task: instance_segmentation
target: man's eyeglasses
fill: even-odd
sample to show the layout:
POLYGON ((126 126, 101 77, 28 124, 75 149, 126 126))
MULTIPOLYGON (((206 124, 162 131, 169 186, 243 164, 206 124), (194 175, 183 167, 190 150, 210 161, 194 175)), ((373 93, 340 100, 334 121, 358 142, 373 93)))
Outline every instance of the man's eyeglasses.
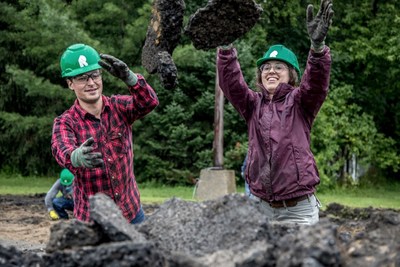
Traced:
POLYGON ((276 63, 274 64, 266 63, 260 66, 260 71, 269 73, 273 68, 275 72, 279 74, 280 73, 284 70, 289 68, 283 63, 276 63))
POLYGON ((90 77, 94 82, 96 82, 100 81, 101 77, 101 71, 96 71, 94 72, 89 74, 85 74, 73 77, 72 79, 76 82, 74 83, 83 84, 87 84, 87 83, 90 77))

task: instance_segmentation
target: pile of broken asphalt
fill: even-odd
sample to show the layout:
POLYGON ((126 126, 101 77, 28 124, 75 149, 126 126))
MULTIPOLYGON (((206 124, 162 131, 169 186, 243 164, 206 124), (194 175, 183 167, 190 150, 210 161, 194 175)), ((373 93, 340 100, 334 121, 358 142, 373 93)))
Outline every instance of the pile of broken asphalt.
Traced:
POLYGON ((371 208, 353 209, 336 204, 330 204, 321 214, 320 222, 312 226, 270 223, 257 204, 241 194, 231 194, 218 199, 201 202, 186 201, 176 198, 172 198, 164 203, 148 217, 146 221, 138 225, 128 224, 113 201, 104 195, 99 194, 91 198, 91 224, 73 220, 52 225, 51 235, 44 254, 24 253, 13 247, 4 247, 0 245, 0 266, 174 266, 179 267, 222 266, 235 266, 240 267, 249 266, 400 266, 400 210, 380 210, 371 208))

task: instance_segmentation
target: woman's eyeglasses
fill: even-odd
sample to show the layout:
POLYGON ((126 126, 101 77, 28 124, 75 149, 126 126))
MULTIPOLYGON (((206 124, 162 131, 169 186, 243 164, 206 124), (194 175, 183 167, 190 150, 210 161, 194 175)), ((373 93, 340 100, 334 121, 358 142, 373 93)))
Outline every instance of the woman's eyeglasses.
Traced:
POLYGON ((269 73, 273 68, 275 72, 279 74, 280 73, 284 70, 289 68, 283 63, 276 63, 274 64, 266 63, 262 65, 261 64, 260 69, 259 67, 260 71, 269 73))

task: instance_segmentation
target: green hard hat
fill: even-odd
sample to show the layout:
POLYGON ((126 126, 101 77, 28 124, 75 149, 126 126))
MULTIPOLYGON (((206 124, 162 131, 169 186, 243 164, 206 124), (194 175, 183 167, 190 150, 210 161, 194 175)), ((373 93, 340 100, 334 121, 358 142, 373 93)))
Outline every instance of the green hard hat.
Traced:
POLYGON ((72 184, 74 177, 74 175, 67 169, 63 169, 60 174, 60 183, 63 185, 68 186, 72 184))
POLYGON ((75 76, 91 71, 102 68, 98 63, 100 59, 99 53, 95 49, 90 46, 83 44, 74 44, 69 46, 66 50, 61 57, 60 61, 61 73, 62 77, 71 77, 75 76))
POLYGON ((301 72, 299 66, 297 58, 294 53, 283 45, 279 44, 270 47, 268 51, 265 53, 263 57, 257 60, 257 67, 260 67, 263 63, 267 61, 274 60, 282 61, 290 65, 295 68, 298 73, 299 76, 301 76, 301 72))

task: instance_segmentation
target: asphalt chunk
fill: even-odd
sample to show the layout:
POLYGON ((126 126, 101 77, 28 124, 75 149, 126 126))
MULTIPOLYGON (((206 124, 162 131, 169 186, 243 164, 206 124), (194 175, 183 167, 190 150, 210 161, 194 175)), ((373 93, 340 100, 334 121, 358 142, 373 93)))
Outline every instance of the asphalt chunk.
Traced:
POLYGON ((263 11, 260 5, 259 5, 253 0, 210 0, 205 7, 198 9, 190 18, 188 24, 185 28, 184 34, 190 37, 195 48, 205 50, 212 49, 222 45, 228 45, 248 32, 258 21, 263 11))

